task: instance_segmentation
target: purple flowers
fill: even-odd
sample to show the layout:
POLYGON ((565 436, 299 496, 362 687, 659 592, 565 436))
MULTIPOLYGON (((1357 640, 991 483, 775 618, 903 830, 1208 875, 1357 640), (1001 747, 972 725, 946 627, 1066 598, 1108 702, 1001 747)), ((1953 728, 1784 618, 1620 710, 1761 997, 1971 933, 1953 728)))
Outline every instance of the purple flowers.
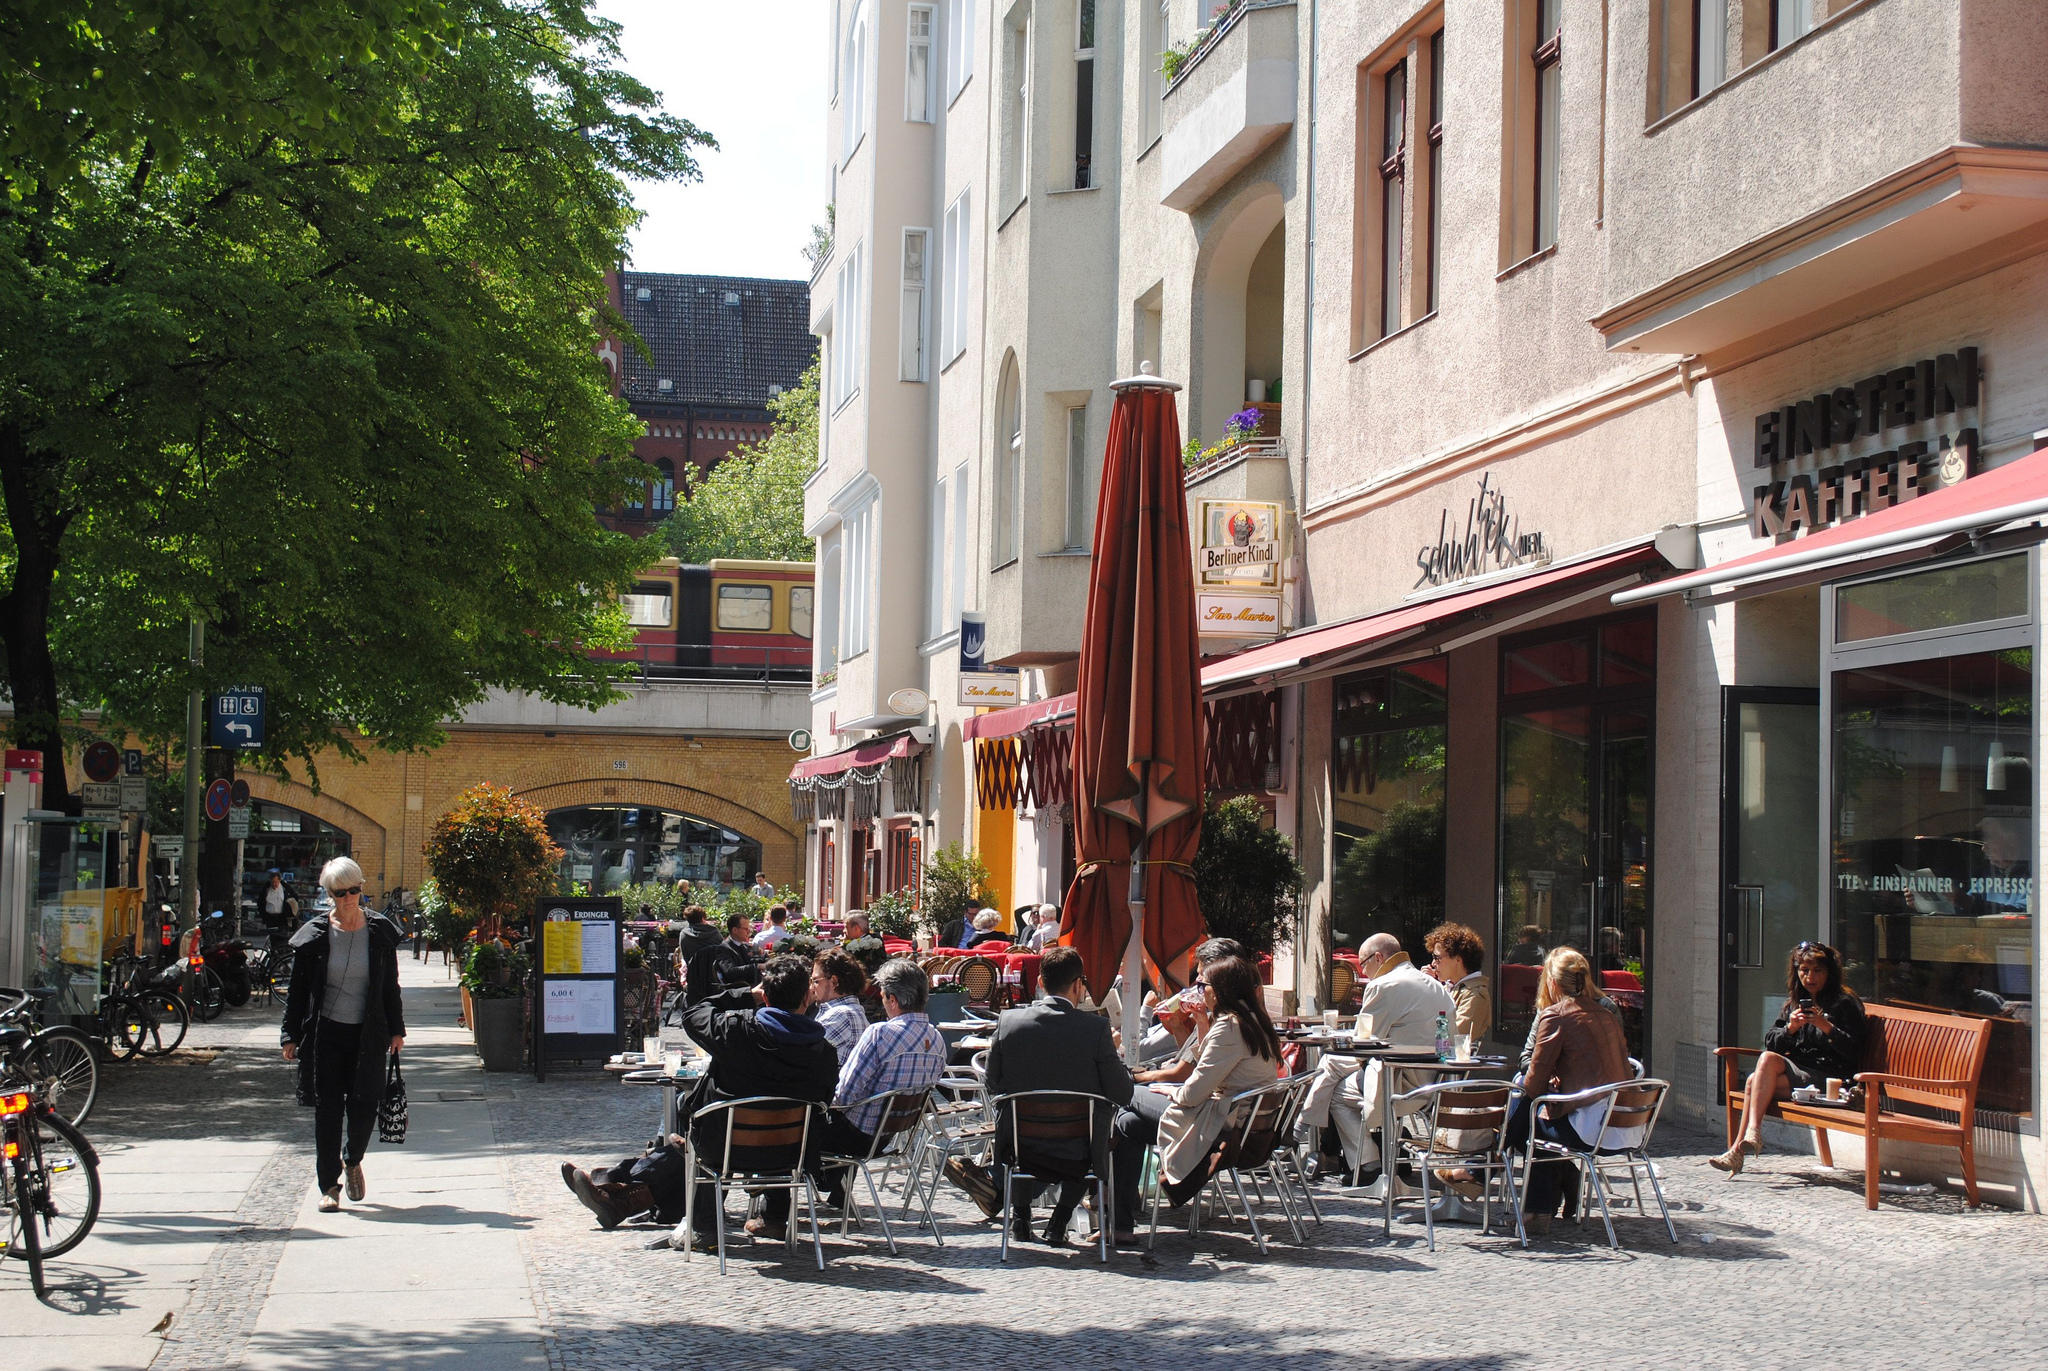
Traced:
POLYGON ((1262 417, 1259 409, 1248 407, 1231 415, 1226 422, 1226 429, 1234 438, 1242 438, 1256 432, 1262 417))

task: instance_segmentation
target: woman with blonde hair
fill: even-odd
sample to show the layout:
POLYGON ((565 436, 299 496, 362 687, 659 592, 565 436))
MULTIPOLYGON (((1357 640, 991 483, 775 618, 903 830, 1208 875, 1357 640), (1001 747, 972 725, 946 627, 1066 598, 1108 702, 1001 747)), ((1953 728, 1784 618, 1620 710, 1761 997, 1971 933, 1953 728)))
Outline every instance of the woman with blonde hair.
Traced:
MULTIPOLYGON (((1601 1007, 1598 984, 1586 956, 1574 948, 1560 947, 1546 955, 1539 984, 1533 1054, 1519 1084, 1523 1095, 1507 1125, 1507 1146, 1521 1148, 1531 1137, 1577 1149, 1586 1147, 1586 1133, 1597 1130, 1605 1113, 1604 1103, 1566 1114, 1546 1105, 1538 1116, 1530 1101, 1542 1095, 1568 1095, 1633 1078, 1624 1037, 1617 1019, 1601 1007)), ((1539 1162, 1530 1169, 1523 1197, 1525 1230, 1533 1235, 1547 1232, 1562 1198, 1567 1219, 1576 1211, 1576 1186, 1567 1192, 1567 1180, 1576 1176, 1576 1168, 1564 1161, 1539 1162)))

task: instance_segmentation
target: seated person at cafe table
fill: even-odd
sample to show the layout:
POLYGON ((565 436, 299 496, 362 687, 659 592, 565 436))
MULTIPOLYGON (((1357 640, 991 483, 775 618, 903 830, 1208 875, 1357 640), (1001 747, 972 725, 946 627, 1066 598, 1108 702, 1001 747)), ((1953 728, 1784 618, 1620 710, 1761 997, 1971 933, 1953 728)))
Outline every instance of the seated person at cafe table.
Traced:
POLYGON ((685 926, 678 938, 676 951, 679 961, 686 971, 697 954, 719 945, 723 940, 723 934, 708 921, 708 911, 701 905, 691 904, 683 910, 685 926))
MULTIPOLYGON (((1457 1007, 1450 989, 1412 965, 1395 935, 1383 932, 1371 935, 1361 947, 1360 966, 1367 979, 1361 993, 1357 1032, 1396 1047, 1426 1048, 1435 1046, 1437 1015, 1452 1015, 1457 1007)), ((1324 1055, 1318 1077, 1306 1095, 1301 1120, 1303 1127, 1335 1126, 1347 1166, 1358 1184, 1372 1184, 1379 1170, 1380 1150, 1371 1133, 1380 1120, 1387 1091, 1407 1088, 1407 1081, 1392 1079, 1382 1061, 1359 1062, 1338 1054, 1324 1055)))
POLYGON ((1159 1141, 1168 1202, 1179 1205, 1192 1196, 1177 1189, 1196 1170, 1228 1123, 1226 1102, 1236 1095, 1277 1079, 1281 1042, 1263 1003, 1258 971, 1248 959, 1230 955, 1202 966, 1191 989, 1199 996, 1194 1013, 1200 1032, 1198 1050, 1182 1083, 1168 1095, 1153 1087, 1135 1090, 1130 1107, 1117 1112, 1115 1124, 1115 1236, 1118 1242, 1135 1241, 1135 1207, 1147 1145, 1159 1141))
POLYGON ((1789 1098, 1795 1088, 1823 1086, 1829 1077, 1850 1082, 1858 1072, 1869 1021, 1859 998, 1843 984, 1839 955, 1833 947, 1815 942, 1801 942, 1789 956, 1786 1000, 1773 1027, 1765 1034, 1764 1049, 1745 1087, 1743 1125, 1737 1143, 1722 1154, 1708 1159, 1710 1165, 1732 1177, 1742 1170, 1746 1157, 1761 1152, 1760 1130, 1763 1117, 1773 1102, 1789 1098))
MULTIPOLYGON (((824 1151, 864 1158, 873 1146, 874 1134, 887 1112, 887 1102, 874 1097, 932 1088, 944 1076, 948 1053, 941 1035, 926 1015, 930 981, 922 969, 908 959, 892 959, 878 968, 875 977, 887 1018, 866 1027, 842 1066, 832 1109, 817 1142, 824 1151)), ((848 1170, 839 1167, 824 1175, 828 1204, 843 1208, 848 1170)))
POLYGON ((988 947, 992 950, 999 950, 1010 945, 1011 936, 1001 929, 1002 916, 995 909, 982 909, 975 918, 973 935, 965 945, 970 948, 988 947))
POLYGON ((750 942, 752 922, 745 914, 734 914, 727 919, 727 936, 715 945, 694 955, 686 966, 686 1005, 694 1005, 723 991, 751 986, 758 981, 760 974, 760 956, 750 942))
POLYGON ((1487 979, 1480 969, 1485 952, 1477 932, 1462 924, 1444 923, 1431 930, 1424 938, 1425 949, 1431 954, 1428 972, 1451 990, 1455 1006, 1451 1026, 1454 1035, 1469 1037, 1476 1045, 1488 1036, 1492 1021, 1492 1005, 1487 979))
POLYGON ((787 926, 788 912, 786 907, 778 904, 770 907, 767 912, 769 926, 759 931, 752 940, 754 946, 764 952, 771 953, 793 936, 787 926))
MULTIPOLYGON (((1195 953, 1196 983, 1178 997, 1147 1031, 1140 1054, 1141 1063, 1170 1058, 1166 1065, 1133 1074, 1138 1084, 1177 1084, 1192 1075, 1209 1024, 1198 986, 1206 967, 1229 956, 1251 961, 1249 953, 1233 938, 1211 938, 1198 945, 1195 953)), ((1113 1026, 1120 1021, 1121 1007, 1115 990, 1105 1001, 1104 1010, 1113 1026)), ((1141 1095, 1134 1099, 1133 1109, 1151 1110, 1150 1119, 1155 1124, 1164 1107, 1163 1101, 1155 1107, 1141 1095)), ((1145 1009, 1153 1010, 1153 995, 1148 991, 1145 1009)))
MULTIPOLYGON (((1007 1010, 999 1018, 989 1049, 985 1082, 988 1097, 1040 1090, 1074 1091, 1104 1097, 1112 1106, 1127 1107, 1133 1098, 1133 1080, 1115 1050, 1108 1020, 1076 1007, 1086 990, 1081 954, 1071 947, 1055 947, 1045 955, 1039 972, 1046 997, 1027 1007, 1007 1010)), ((1098 1115, 1102 1135, 1084 1142, 1078 1139, 1049 1139, 1013 1158, 1010 1154, 1011 1129, 1007 1108, 998 1120, 995 1159, 1041 1175, 1060 1176, 1060 1193, 1046 1226, 1045 1242, 1062 1245, 1073 1213, 1089 1186, 1082 1176, 1092 1165, 1107 1167, 1110 1118, 1098 1115)), ((957 1156, 946 1163, 946 1174, 992 1219, 1002 1212, 1002 1196, 990 1168, 957 1156)), ((1018 1180, 1012 1190, 1012 1238, 1031 1242, 1030 1205, 1044 1183, 1018 1180)))
POLYGON ((860 997, 866 986, 867 976, 860 963, 844 950, 835 947, 822 950, 811 964, 807 1007, 832 1044, 842 1068, 869 1025, 860 997))
MULTIPOLYGON (((1568 1114, 1554 1113, 1558 1106, 1544 1106, 1541 1117, 1531 1118, 1530 1100, 1545 1094, 1567 1095, 1634 1078, 1618 1017, 1602 1011, 1594 972, 1583 953, 1561 946, 1547 955, 1538 988, 1534 1052, 1519 1084, 1523 1094, 1507 1122, 1505 1142, 1510 1150, 1526 1145, 1533 1127, 1535 1137, 1576 1149, 1586 1147, 1586 1138, 1598 1131, 1608 1109, 1604 1100, 1568 1114)), ((1576 1166, 1561 1160, 1536 1163, 1527 1178, 1523 1198, 1525 1229, 1532 1235, 1547 1233, 1562 1198, 1567 1221, 1577 1212, 1576 1166)), ((1602 1141, 1603 1147, 1629 1146, 1641 1140, 1642 1128, 1612 1129, 1602 1141)))

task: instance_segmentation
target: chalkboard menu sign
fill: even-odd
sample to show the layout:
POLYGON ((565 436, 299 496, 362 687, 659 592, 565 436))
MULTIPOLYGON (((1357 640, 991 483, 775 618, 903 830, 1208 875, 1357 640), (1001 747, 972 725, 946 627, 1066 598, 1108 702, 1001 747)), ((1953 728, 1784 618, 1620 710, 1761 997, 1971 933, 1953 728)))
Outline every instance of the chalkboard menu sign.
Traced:
POLYGON ((535 960, 533 1020, 535 1077, 542 1080, 550 1062, 605 1060, 620 1048, 621 998, 622 905, 618 898, 552 898, 538 902, 533 923, 535 960))

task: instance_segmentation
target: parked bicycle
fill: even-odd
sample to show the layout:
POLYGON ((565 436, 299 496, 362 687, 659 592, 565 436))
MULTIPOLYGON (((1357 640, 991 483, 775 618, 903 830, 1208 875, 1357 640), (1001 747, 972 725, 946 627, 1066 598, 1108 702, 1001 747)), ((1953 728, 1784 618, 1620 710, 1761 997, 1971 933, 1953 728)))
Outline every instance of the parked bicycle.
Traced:
POLYGON ((121 954, 109 960, 106 969, 106 989, 101 998, 97 1028, 110 1051, 123 1057, 166 1055, 183 1044, 193 1013, 175 984, 175 976, 166 981, 164 972, 154 972, 147 961, 131 954, 121 954))
POLYGON ((0 1084, 10 1087, 23 1081, 38 1086, 46 1103, 73 1126, 81 1125, 91 1111, 98 1090, 97 1053, 89 1035, 69 1025, 41 1026, 37 1006, 57 993, 49 988, 20 989, 0 987, 0 1029, 24 1029, 28 1039, 0 1038, 0 1084))
MULTIPOLYGON (((73 1250, 94 1227, 101 1201, 97 1154, 81 1132, 54 1111, 33 1083, 0 1091, 0 1156, 4 1156, 4 1169, 0 1169, 0 1203, 8 1216, 0 1256, 27 1262, 32 1286, 38 1298, 46 1293, 44 1262, 73 1250)), ((19 1051, 21 1040, 33 1036, 21 1028, 0 1028, 0 1051, 19 1051)))

